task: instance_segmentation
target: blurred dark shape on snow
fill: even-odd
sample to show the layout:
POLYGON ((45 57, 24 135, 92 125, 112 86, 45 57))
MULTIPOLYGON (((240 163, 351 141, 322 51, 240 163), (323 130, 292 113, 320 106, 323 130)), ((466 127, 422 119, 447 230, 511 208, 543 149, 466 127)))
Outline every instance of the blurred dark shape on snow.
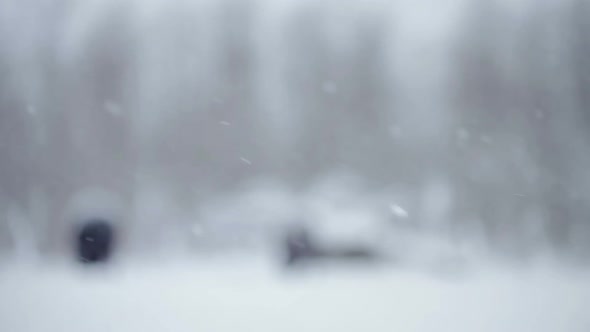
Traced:
POLYGON ((115 232, 114 225, 110 222, 99 219, 84 221, 79 225, 75 231, 76 252, 79 262, 90 264, 95 263, 105 263, 110 259, 113 253, 115 244, 115 232))
POLYGON ((296 263, 301 259, 307 258, 319 255, 313 246, 309 233, 305 228, 301 227, 296 227, 298 228, 293 228, 288 232, 285 240, 286 262, 287 265, 292 265, 296 263))
POLYGON ((312 262, 317 264, 328 261, 376 262, 383 258, 372 248, 364 247, 357 245, 332 245, 319 242, 315 240, 308 230, 304 226, 291 227, 285 238, 286 265, 291 266, 300 265, 298 264, 312 262))

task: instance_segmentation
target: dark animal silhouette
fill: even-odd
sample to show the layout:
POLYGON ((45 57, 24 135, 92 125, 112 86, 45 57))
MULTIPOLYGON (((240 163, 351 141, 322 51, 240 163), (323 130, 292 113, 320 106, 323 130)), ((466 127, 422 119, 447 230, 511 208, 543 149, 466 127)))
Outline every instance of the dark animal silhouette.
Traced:
POLYGON ((76 231, 77 251, 78 260, 84 263, 98 263, 108 261, 111 257, 114 244, 114 228, 110 222, 99 219, 95 219, 83 223, 76 231))
POLYGON ((316 256, 320 253, 316 251, 315 247, 312 243, 309 233, 303 228, 298 228, 296 229, 292 229, 288 232, 285 240, 286 248, 286 261, 287 265, 292 265, 305 258, 310 257, 316 256))
POLYGON ((379 255, 375 251, 370 248, 359 246, 329 247, 322 247, 317 244, 306 229, 302 228, 288 230, 285 241, 286 249, 286 264, 292 266, 305 261, 321 259, 334 260, 343 260, 370 261, 378 259, 379 255))

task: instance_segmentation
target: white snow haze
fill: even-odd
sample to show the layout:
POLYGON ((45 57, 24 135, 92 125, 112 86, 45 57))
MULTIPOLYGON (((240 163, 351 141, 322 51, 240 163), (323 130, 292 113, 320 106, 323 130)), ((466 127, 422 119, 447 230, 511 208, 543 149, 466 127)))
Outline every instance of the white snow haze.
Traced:
POLYGON ((518 0, 0 0, 0 332, 155 331, 481 332, 590 332, 590 193, 590 2, 586 0, 540 1, 518 0))

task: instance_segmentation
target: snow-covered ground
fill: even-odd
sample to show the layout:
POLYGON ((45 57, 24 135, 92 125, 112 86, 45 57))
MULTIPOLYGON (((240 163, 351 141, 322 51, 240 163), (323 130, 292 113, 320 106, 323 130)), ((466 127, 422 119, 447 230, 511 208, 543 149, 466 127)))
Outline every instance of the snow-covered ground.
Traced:
MULTIPOLYGON (((236 331, 401 332, 405 331, 500 332, 586 332, 590 330, 590 315, 585 314, 590 304, 590 271, 559 267, 549 250, 542 250, 528 261, 528 267, 507 266, 485 250, 485 246, 470 238, 453 241, 436 227, 422 228, 413 225, 416 205, 384 195, 359 194, 334 182, 315 189, 299 197, 279 186, 266 185, 213 199, 192 215, 184 216, 161 194, 139 195, 139 219, 144 230, 179 217, 178 232, 188 229, 193 233, 192 247, 171 236, 155 237, 138 257, 136 251, 118 253, 116 261, 106 269, 86 268, 63 262, 39 262, 43 255, 34 255, 29 228, 14 227, 15 246, 13 256, 0 261, 0 331, 18 332, 57 331, 111 332, 190 331, 223 332, 236 331), (293 221, 308 226, 322 245, 347 244, 364 244, 384 254, 381 260, 344 265, 324 261, 295 269, 281 267, 282 227, 293 221), (258 246, 246 245, 251 238, 258 246)), ((90 207, 76 201, 75 207, 91 216, 112 205, 92 197, 90 207)), ((444 220, 444 204, 426 204, 431 221, 444 220)), ((25 219, 8 216, 13 225, 26 225, 25 219)), ((167 224, 154 231, 175 230, 167 224)))
POLYGON ((440 278, 408 268, 335 266, 291 272, 282 269, 261 259, 221 259, 217 261, 196 258, 189 262, 177 262, 123 265, 106 270, 82 269, 62 264, 39 266, 10 263, 0 264, 0 331, 20 332, 41 331, 99 331, 103 332, 196 331, 322 331, 385 331, 479 331, 507 332, 544 331, 589 331, 590 319, 586 309, 590 307, 590 280, 588 273, 547 267, 523 268, 481 268, 461 278, 440 278))

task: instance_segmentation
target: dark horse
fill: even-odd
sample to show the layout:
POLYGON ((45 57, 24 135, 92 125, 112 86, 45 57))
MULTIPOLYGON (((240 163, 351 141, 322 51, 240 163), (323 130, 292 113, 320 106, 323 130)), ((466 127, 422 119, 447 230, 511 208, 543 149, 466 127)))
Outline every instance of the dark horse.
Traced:
POLYGON ((83 263, 98 263, 108 261, 112 253, 114 242, 114 227, 110 222, 100 219, 92 219, 81 224, 77 230, 76 233, 77 248, 76 248, 78 259, 83 263))

